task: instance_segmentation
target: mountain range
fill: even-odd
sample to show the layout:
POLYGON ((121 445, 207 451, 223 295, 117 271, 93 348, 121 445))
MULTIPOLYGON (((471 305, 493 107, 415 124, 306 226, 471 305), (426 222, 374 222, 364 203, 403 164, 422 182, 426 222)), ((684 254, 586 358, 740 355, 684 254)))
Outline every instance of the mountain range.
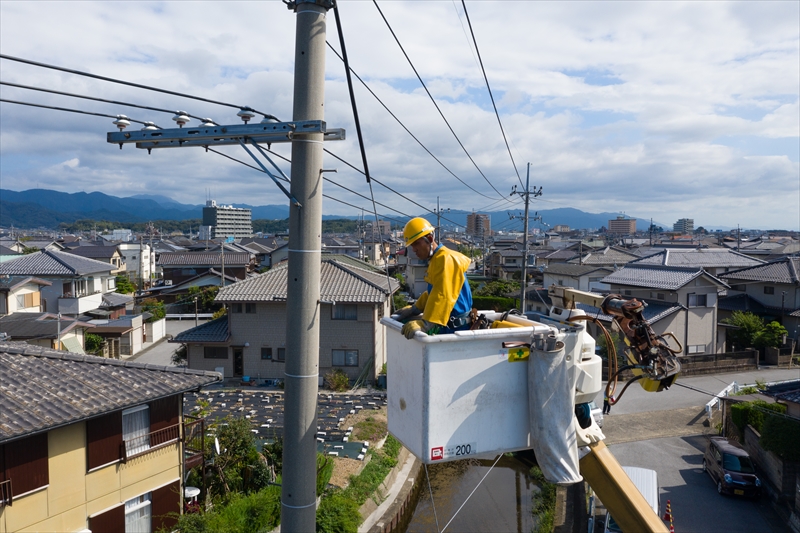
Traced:
MULTIPOLYGON (((0 189, 0 227, 37 228, 41 227, 55 229, 63 222, 70 223, 80 219, 104 220, 131 223, 161 220, 185 220, 202 218, 202 205, 183 204, 163 195, 147 195, 143 194, 127 197, 117 197, 98 192, 65 193, 46 189, 33 189, 22 191, 0 189)), ((548 229, 556 225, 566 225, 571 228, 598 229, 608 225, 608 221, 617 217, 617 213, 589 213, 573 208, 558 208, 537 211, 541 223, 530 222, 530 228, 548 229)), ((283 220, 289 217, 289 204, 256 206, 233 203, 234 207, 251 208, 253 219, 283 220)), ((490 212, 493 229, 510 230, 521 230, 523 222, 518 218, 510 220, 507 211, 490 212)), ((452 210, 442 214, 442 226, 466 226, 468 211, 452 210)), ((644 232, 649 226, 650 220, 637 217, 637 229, 644 232)), ((323 215, 323 219, 357 219, 357 215, 330 215, 323 215)), ((655 221, 655 225, 669 231, 672 227, 655 221)), ((437 216, 428 213, 426 217, 434 223, 437 216)))

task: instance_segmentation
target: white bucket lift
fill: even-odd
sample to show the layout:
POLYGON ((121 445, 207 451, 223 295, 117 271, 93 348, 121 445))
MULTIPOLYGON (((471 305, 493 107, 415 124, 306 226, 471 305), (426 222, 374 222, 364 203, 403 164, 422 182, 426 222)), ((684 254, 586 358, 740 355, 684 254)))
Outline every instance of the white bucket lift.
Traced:
MULTIPOLYGON (((503 348, 503 342, 519 342, 530 343, 534 334, 555 334, 564 342, 569 363, 577 373, 575 403, 584 403, 593 400, 602 387, 602 360, 595 353, 595 343, 582 322, 570 323, 542 318, 540 322, 534 322, 519 316, 510 315, 505 319, 525 327, 460 331, 450 334, 428 336, 419 333, 410 341, 401 334, 402 324, 390 318, 380 320, 387 332, 388 404, 388 430, 425 465, 467 458, 491 458, 499 454, 531 448, 527 361, 508 362, 510 348, 503 348)), ((499 320, 503 314, 489 311, 482 311, 491 320, 499 320)))

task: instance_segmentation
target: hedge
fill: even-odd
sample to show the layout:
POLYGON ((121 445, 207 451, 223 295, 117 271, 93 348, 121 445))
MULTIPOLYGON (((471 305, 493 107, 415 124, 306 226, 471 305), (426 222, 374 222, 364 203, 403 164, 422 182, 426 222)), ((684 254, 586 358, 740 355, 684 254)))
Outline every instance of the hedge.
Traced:
POLYGON ((742 435, 747 424, 754 427, 755 430, 763 434, 764 421, 768 414, 766 411, 771 411, 783 414, 786 412, 786 406, 781 404, 771 404, 761 400, 756 400, 752 402, 735 403, 731 407, 731 419, 742 435))
POLYGON ((800 421, 780 416, 771 415, 767 415, 763 424, 763 430, 761 438, 759 442, 764 449, 774 452, 783 459, 792 461, 796 461, 800 460, 800 427, 800 421))
POLYGON ((473 296, 473 307, 479 310, 493 310, 499 312, 511 310, 516 307, 517 300, 510 298, 491 296, 473 296))

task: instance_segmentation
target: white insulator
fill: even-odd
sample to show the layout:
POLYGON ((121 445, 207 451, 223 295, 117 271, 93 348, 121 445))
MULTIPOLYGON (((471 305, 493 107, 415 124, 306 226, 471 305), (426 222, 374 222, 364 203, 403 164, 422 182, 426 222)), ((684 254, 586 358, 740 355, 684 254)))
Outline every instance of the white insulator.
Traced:
POLYGON ((181 128, 191 120, 185 111, 176 111, 176 115, 172 117, 172 120, 176 122, 181 128))
POLYGON ((143 127, 142 130, 155 130, 160 129, 152 122, 145 122, 143 127))
POLYGON ((120 131, 124 130, 125 128, 131 124, 127 116, 123 115, 117 115, 117 119, 112 123, 115 125, 119 128, 120 131))
POLYGON ((212 119, 208 118, 202 118, 200 126, 203 127, 212 127, 217 125, 212 119))
POLYGON ((265 117, 265 118, 261 120, 262 125, 263 124, 268 123, 276 123, 280 122, 275 118, 273 117, 265 117))
POLYGON ((237 114, 243 121, 244 123, 248 123, 249 121, 250 120, 256 116, 254 112, 250 111, 251 110, 241 109, 237 114))

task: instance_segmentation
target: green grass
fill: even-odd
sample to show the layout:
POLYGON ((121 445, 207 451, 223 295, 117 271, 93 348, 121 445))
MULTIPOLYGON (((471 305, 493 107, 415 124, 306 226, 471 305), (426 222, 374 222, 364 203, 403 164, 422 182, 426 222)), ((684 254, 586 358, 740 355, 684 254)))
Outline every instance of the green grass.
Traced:
POLYGON ((552 533, 554 526, 557 485, 548 482, 545 478, 541 470, 538 466, 534 466, 530 472, 532 478, 541 489, 533 495, 533 508, 532 513, 536 519, 536 526, 533 533, 552 533))
POLYGON ((358 422, 354 426, 352 440, 357 441, 368 441, 372 443, 376 442, 383 438, 387 433, 388 429, 387 424, 385 421, 378 420, 373 417, 369 417, 358 422))
POLYGON ((399 443, 395 438, 389 435, 383 450, 372 450, 369 452, 372 456, 370 461, 362 470, 358 475, 351 476, 350 483, 347 488, 343 491, 345 496, 352 499, 357 502, 359 506, 366 502, 368 498, 374 494, 380 485, 389 473, 397 464, 397 455, 399 452, 399 443))

